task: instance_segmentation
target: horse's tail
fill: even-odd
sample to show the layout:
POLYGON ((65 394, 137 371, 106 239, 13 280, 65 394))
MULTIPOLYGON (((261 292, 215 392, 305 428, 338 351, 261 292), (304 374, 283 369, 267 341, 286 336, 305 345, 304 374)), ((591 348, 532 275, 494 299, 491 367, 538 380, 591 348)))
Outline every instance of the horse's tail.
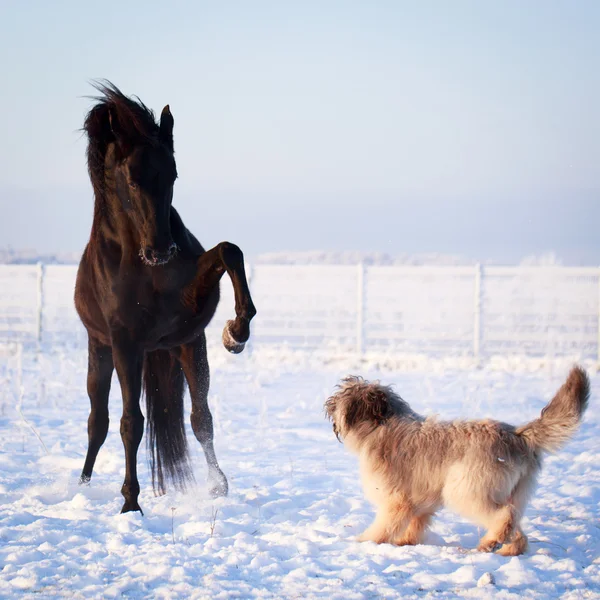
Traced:
POLYGON ((189 460, 184 420, 184 375, 180 362, 166 350, 156 350, 146 353, 144 361, 144 383, 147 411, 147 444, 149 451, 153 486, 155 493, 164 494, 166 490, 165 479, 170 480, 178 489, 184 489, 187 482, 193 478, 189 460))

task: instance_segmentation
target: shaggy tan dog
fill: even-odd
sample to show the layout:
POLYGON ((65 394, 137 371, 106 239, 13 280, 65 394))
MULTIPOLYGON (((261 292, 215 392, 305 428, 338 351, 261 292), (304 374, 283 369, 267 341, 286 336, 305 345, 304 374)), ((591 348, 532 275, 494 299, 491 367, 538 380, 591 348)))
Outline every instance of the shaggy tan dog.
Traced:
POLYGON ((478 545, 478 550, 488 552, 498 549, 498 553, 506 556, 519 555, 527 549, 527 539, 519 524, 540 469, 542 453, 558 450, 575 432, 589 399, 589 381, 584 369, 575 366, 554 398, 543 410, 540 418, 518 428, 494 420, 442 422, 419 416, 389 387, 365 381, 358 377, 348 377, 338 386, 340 390, 326 401, 325 409, 338 439, 359 456, 363 485, 366 496, 377 508, 377 515, 372 525, 359 537, 359 541, 385 542, 402 545, 419 543, 434 513, 444 505, 488 529, 478 545))

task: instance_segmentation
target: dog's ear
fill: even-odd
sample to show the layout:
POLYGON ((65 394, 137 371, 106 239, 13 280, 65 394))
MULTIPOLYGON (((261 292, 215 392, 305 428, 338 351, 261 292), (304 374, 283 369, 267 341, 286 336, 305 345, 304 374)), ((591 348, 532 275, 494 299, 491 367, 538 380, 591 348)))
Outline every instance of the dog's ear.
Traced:
POLYGON ((353 400, 349 405, 345 416, 345 420, 348 427, 352 427, 357 424, 364 421, 370 421, 380 425, 386 421, 392 414, 392 410, 385 392, 378 387, 373 385, 363 385, 354 396, 353 400))
POLYGON ((332 395, 334 396, 329 397, 325 403, 324 406, 325 413, 328 419, 332 420, 335 412, 336 404, 336 395, 332 395))
POLYGON ((340 433, 336 424, 333 417, 335 413, 336 407, 337 395, 333 395, 326 401, 324 407, 325 413, 327 417, 332 423, 333 431, 338 441, 341 442, 340 433))

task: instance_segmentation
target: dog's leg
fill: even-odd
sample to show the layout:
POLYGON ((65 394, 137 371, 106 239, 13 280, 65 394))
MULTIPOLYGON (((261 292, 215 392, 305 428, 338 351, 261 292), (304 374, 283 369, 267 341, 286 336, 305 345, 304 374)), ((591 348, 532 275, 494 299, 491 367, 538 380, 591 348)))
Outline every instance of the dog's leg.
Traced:
POLYGON ((520 480, 512 494, 512 501, 516 511, 515 526, 513 534, 509 540, 496 553, 505 556, 515 556, 525 553, 528 547, 528 542, 527 537, 522 530, 519 522, 525 511, 527 502, 535 484, 535 472, 532 471, 520 480))
POLYGON ((414 516, 411 520, 403 534, 393 543, 400 546, 405 545, 416 545, 422 542, 423 536, 429 525, 433 514, 426 514, 418 516, 414 516))
POLYGON ((409 507, 404 504, 394 504, 379 507, 375 520, 357 539, 359 542, 372 541, 378 544, 383 543, 395 543, 395 539, 406 527, 412 516, 412 512, 409 507))
POLYGON ((382 514, 378 512, 374 521, 362 534, 357 537, 357 541, 360 542, 372 541, 378 544, 385 542, 387 519, 382 514))
POLYGON ((516 524, 513 534, 508 543, 503 544, 501 548, 496 553, 503 556, 515 556, 523 554, 528 549, 528 542, 527 537, 523 532, 520 526, 516 524))
POLYGON ((488 531, 480 541, 477 549, 482 552, 492 552, 499 546, 508 541, 511 537, 517 524, 516 513, 515 509, 513 505, 504 505, 488 517, 488 531))

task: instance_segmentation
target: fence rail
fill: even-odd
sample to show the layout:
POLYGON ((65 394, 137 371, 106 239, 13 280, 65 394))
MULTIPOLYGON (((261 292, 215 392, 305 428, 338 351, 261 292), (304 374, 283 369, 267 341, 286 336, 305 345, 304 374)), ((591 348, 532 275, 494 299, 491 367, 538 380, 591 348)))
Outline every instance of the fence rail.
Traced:
MULTIPOLYGON (((251 328, 254 346, 288 345, 295 349, 326 350, 364 355, 377 353, 410 355, 459 356, 470 357, 477 361, 495 356, 563 357, 600 360, 600 268, 542 267, 486 267, 326 265, 261 265, 253 266, 248 275, 258 314, 251 328)), ((68 265, 0 265, 0 340, 27 343, 60 342, 85 345, 86 335, 73 307, 73 292, 77 267, 68 265)), ((233 316, 233 294, 229 280, 224 278, 221 285, 222 299, 215 316, 207 330, 208 344, 218 344, 224 322, 233 316)))

